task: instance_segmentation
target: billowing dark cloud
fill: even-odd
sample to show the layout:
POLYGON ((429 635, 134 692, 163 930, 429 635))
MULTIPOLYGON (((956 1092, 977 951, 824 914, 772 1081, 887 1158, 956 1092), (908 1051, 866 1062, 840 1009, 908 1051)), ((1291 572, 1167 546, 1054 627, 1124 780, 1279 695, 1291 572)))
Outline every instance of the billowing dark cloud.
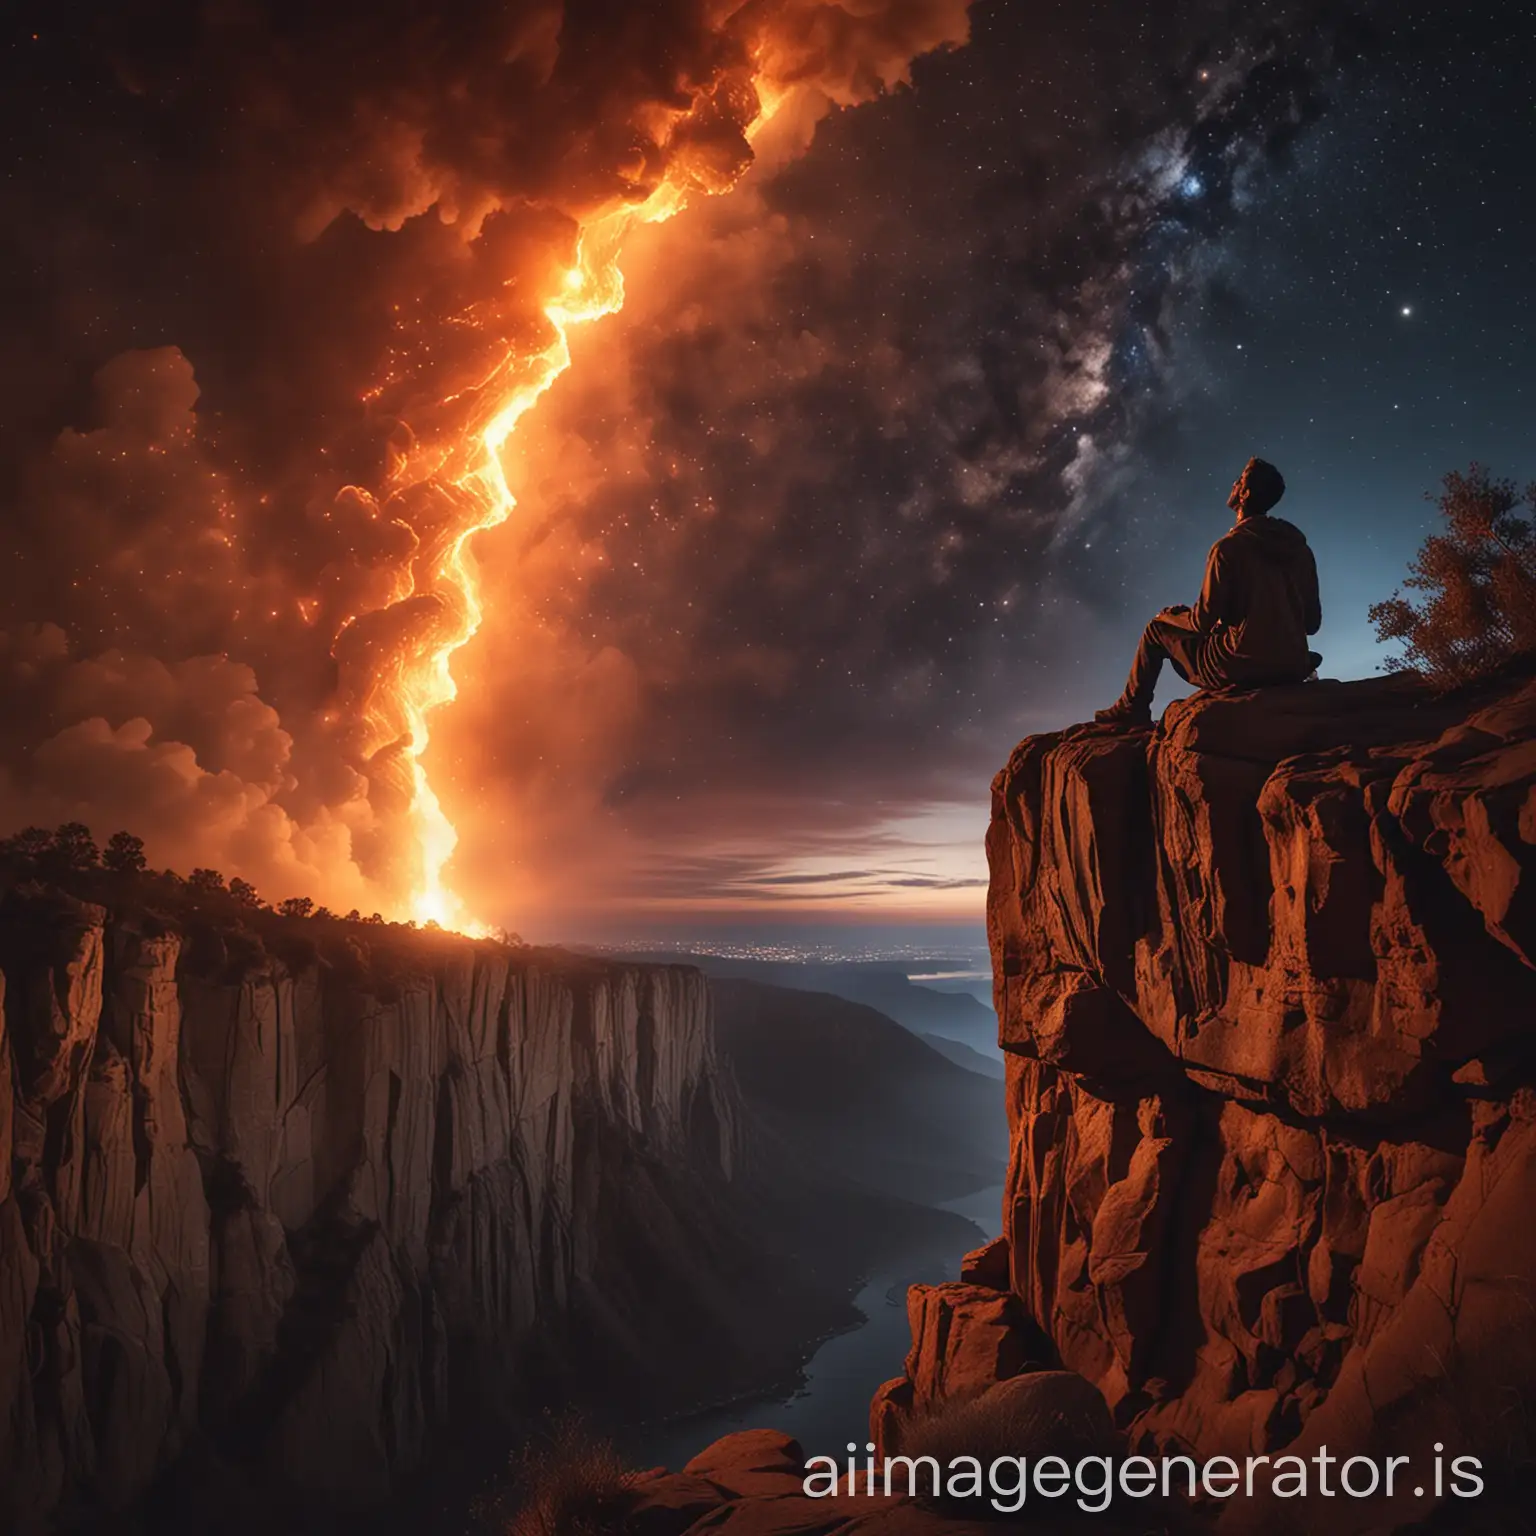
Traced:
POLYGON ((355 778, 350 799, 338 794, 301 821, 289 802, 295 785, 292 739, 274 710, 260 698, 252 669, 227 657, 204 655, 168 664, 145 654, 107 651, 86 660, 71 660, 63 630, 48 625, 15 629, 0 639, 0 750, 8 767, 0 776, 0 804, 10 824, 85 821, 99 827, 134 827, 163 861, 184 871, 201 864, 239 871, 268 890, 326 889, 343 910, 371 896, 351 852, 372 830, 366 784, 355 778))
POLYGON ((430 802, 412 765, 426 709, 447 692, 440 653, 474 627, 456 562, 463 535, 501 512, 478 436, 558 340, 549 312, 590 230, 656 197, 726 191, 753 159, 747 132, 765 105, 810 97, 850 104, 902 83, 915 55, 965 39, 967 0, 884 0, 852 6, 808 0, 680 0, 641 8, 608 0, 470 0, 459 4, 130 4, 16 16, 0 113, 10 153, 0 193, 0 316, 9 340, 0 396, 0 481, 11 542, 0 592, 22 647, 62 629, 72 650, 33 680, 26 706, 46 736, 13 732, 3 815, 12 822, 67 801, 84 819, 138 822, 160 860, 205 848, 245 874, 275 879, 271 832, 291 848, 283 878, 365 890, 394 910, 419 886, 430 802), (229 657, 231 688, 281 720, 282 747, 250 781, 204 757, 220 726, 196 720, 177 667, 197 655, 229 657), (230 805, 171 832, 174 772, 195 785, 199 805, 243 783, 230 805), (87 702, 79 667, 120 667, 137 682, 87 702), (236 800, 263 828, 241 832, 236 800), (91 764, 104 775, 92 810, 91 764))

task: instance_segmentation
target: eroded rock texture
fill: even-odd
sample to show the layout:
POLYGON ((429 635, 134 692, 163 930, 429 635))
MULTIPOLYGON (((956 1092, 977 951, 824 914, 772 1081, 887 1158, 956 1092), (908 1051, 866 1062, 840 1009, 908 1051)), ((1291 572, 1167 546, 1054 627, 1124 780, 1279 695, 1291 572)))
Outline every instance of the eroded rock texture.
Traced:
POLYGON ((720 1349, 713 1298, 689 1287, 689 1221, 732 1165, 734 1096, 717 1072, 704 979, 683 967, 621 966, 438 937, 402 959, 382 936, 323 963, 250 952, 191 955, 187 941, 152 922, 108 922, 103 909, 40 891, 8 898, 0 917, 0 1529, 128 1507, 195 1440, 325 1506, 362 1506, 382 1496, 456 1410, 515 1403, 583 1354, 600 1353, 612 1378, 654 1369, 684 1323, 720 1349), (666 1306, 636 1288, 648 1265, 666 1306))
MULTIPOLYGON (((1516 675, 1440 699, 1403 677, 1195 697, 1171 705, 1155 733, 1084 726, 1022 742, 993 784, 989 925, 1012 1138, 1003 1251, 975 1255, 968 1284, 913 1296, 914 1346, 906 1377, 881 1390, 873 1425, 888 1444, 914 1413, 1031 1350, 1037 1325, 1062 1363, 1098 1385, 1134 1444, 1231 1454, 1313 1442, 1410 1455, 1437 1439, 1471 1441, 1497 1460, 1494 1404, 1536 1387, 1536 1221, 1536 970, 1536 682, 1516 675)), ((1370 1526, 1369 1507, 1356 1501, 1339 1518, 1370 1526)), ((1231 1518, 1267 1518, 1249 1502, 1231 1518)))

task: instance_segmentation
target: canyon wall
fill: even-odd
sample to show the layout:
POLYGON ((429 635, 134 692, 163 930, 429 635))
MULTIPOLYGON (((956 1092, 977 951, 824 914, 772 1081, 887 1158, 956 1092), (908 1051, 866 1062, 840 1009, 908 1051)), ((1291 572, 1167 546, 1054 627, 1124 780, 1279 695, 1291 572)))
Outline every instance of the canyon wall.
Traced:
MULTIPOLYGON (((709 1222, 709 1196, 731 1175, 735 1094, 717 1068, 703 977, 683 967, 631 966, 356 924, 323 953, 301 937, 285 959, 248 931, 189 936, 149 917, 110 919, 103 908, 35 887, 11 892, 0 909, 4 1008, 0 1050, 0 1530, 69 1524, 132 1505, 193 1445, 242 1465, 252 1481, 291 1487, 316 1506, 359 1508, 382 1497, 453 1415, 536 1404, 542 1386, 600 1356, 613 1383, 652 1371, 686 1329, 723 1354, 730 1342, 710 1333, 713 1299, 689 1280, 691 1223, 709 1222)), ((729 1233, 702 1235, 720 1262, 729 1233)))
MULTIPOLYGON (((961 1283, 913 1289, 907 1373, 880 1391, 871 1422, 888 1450, 913 1422, 1032 1364, 1062 1363, 1099 1386, 1134 1447, 1242 1455, 1284 1447, 1429 1457, 1433 1442, 1477 1450, 1490 1467, 1531 1467, 1536 1454, 1526 1410, 1536 1383, 1536 881, 1536 682, 1516 674, 1439 697, 1404 676, 1194 697, 1171 704, 1155 732, 1084 726, 1024 740, 993 784, 988 921, 1013 1144, 1001 1239, 968 1258, 961 1283)), ((1278 1530, 1295 1516, 1243 1499, 1227 1519, 1278 1530)), ((1329 1519, 1362 1530, 1380 1516, 1372 1500, 1342 1500, 1329 1519)))

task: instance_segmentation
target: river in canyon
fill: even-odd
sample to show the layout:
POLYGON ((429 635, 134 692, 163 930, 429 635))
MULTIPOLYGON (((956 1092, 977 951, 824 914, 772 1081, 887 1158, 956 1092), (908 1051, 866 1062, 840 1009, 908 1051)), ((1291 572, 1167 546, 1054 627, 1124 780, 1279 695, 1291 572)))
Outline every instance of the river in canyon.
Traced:
MULTIPOLYGON (((962 1254, 956 1250, 918 1246, 872 1272, 854 1300, 863 1321, 823 1342, 804 1368, 802 1384, 788 1395, 758 1397, 617 1436, 618 1448, 630 1465, 679 1467, 715 1439, 746 1428, 774 1428, 797 1437, 807 1455, 843 1454, 850 1440, 862 1447, 868 1438, 868 1406, 877 1387, 899 1373, 911 1342, 905 1301, 908 1285, 956 1280, 962 1254)), ((1003 1185, 993 1185, 941 1207, 971 1220, 988 1240, 1000 1231, 1003 1185)))

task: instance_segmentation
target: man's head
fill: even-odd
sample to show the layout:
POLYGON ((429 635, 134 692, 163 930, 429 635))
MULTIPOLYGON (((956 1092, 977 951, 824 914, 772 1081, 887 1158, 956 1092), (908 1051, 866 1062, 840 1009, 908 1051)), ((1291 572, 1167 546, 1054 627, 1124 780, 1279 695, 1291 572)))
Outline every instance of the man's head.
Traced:
POLYGON ((1285 490, 1285 483, 1279 471, 1267 461, 1254 457, 1249 460, 1232 488, 1227 504, 1238 516, 1239 520, 1268 513, 1281 499, 1285 490))

